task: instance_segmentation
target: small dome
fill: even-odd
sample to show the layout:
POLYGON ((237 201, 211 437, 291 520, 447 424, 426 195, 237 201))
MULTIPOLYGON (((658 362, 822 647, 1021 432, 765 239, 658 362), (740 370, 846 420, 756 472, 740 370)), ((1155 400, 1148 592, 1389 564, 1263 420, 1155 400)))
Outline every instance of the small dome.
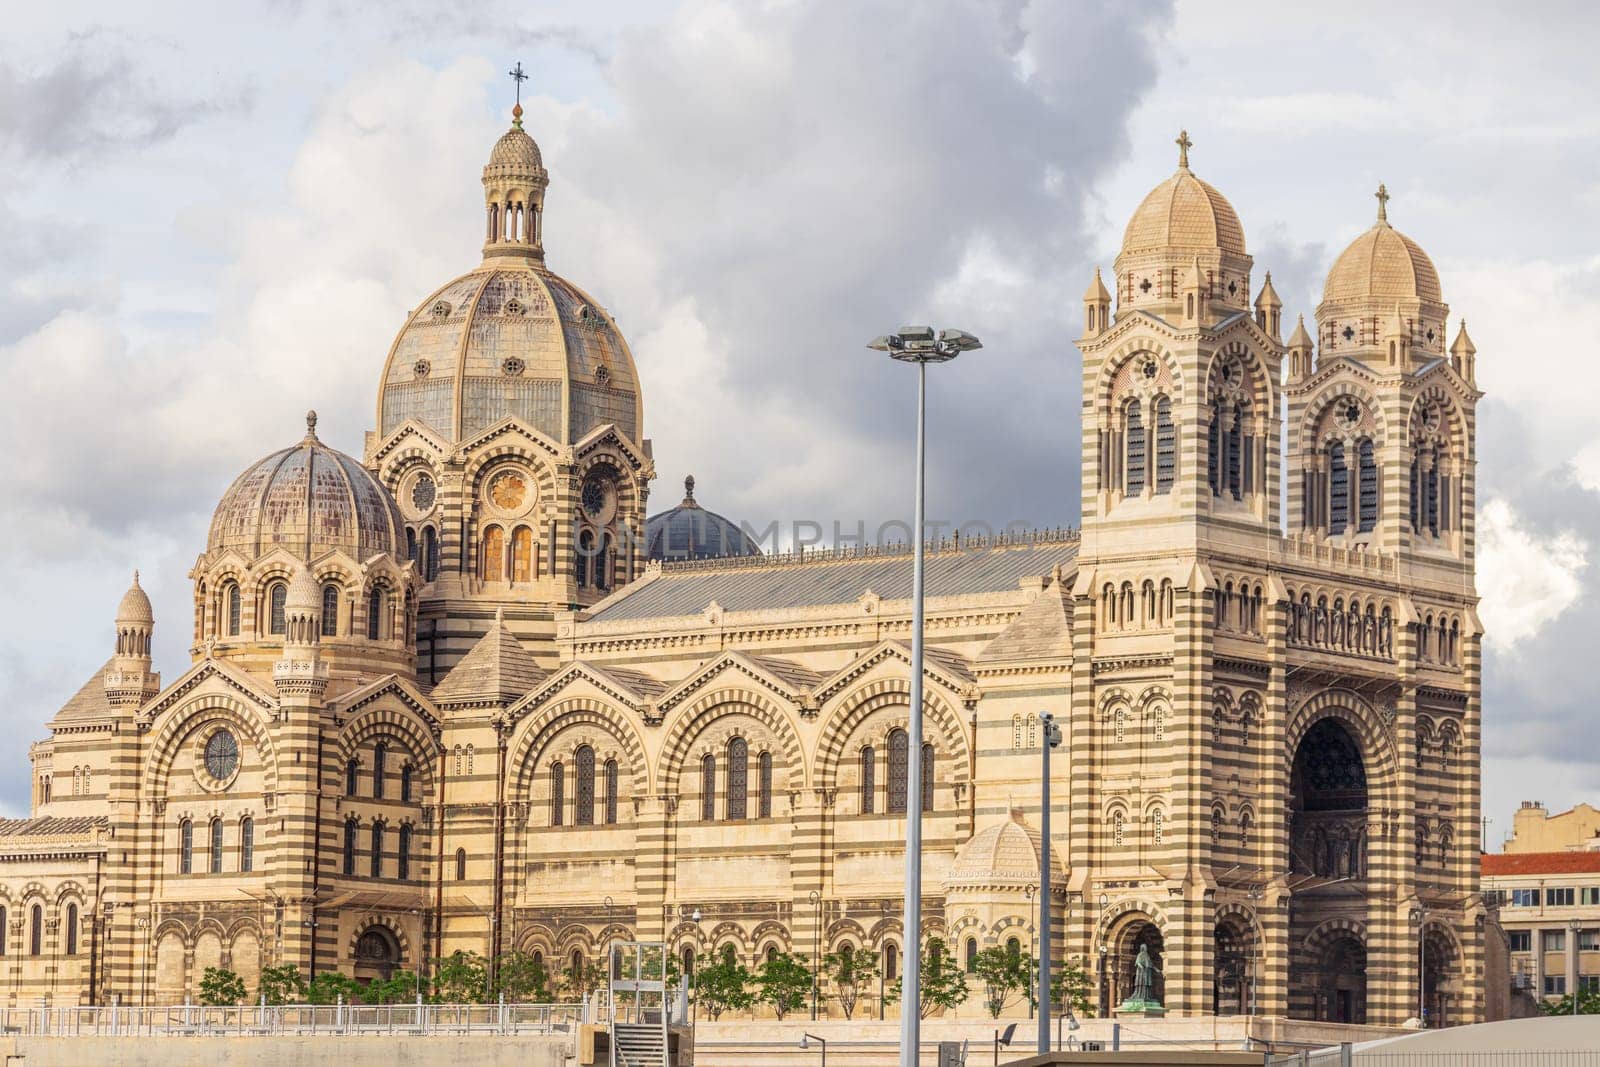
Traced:
POLYGON ((321 611, 321 597, 319 588, 308 567, 301 567, 297 571, 287 591, 285 603, 286 610, 293 612, 308 613, 321 611))
MULTIPOLYGON (((1024 824, 1020 812, 1013 811, 1009 820, 978 831, 957 853, 945 886, 952 888, 977 888, 995 886, 1024 886, 1038 883, 1040 835, 1037 830, 1024 824)), ((1052 880, 1065 874, 1058 849, 1051 849, 1052 880)))
POLYGON ((139 624, 154 624, 154 619, 152 606, 148 597, 139 584, 138 572, 134 571, 132 584, 120 602, 115 617, 116 623, 139 624))
POLYGON ((208 540, 208 554, 235 548, 252 561, 280 545, 307 562, 330 550, 341 550, 360 562, 382 553, 404 559, 404 522, 389 492, 356 459, 324 445, 315 435, 315 412, 308 414, 306 435, 297 445, 275 452, 249 467, 225 492, 214 514, 208 540))
POLYGON ((647 519, 646 534, 648 558, 652 560, 694 560, 733 556, 754 556, 763 554, 758 543, 737 524, 716 513, 704 509, 694 500, 695 480, 692 475, 685 479, 685 497, 677 507, 647 519))
POLYGON ((1232 205, 1218 190, 1196 176, 1183 164, 1176 173, 1148 194, 1128 222, 1121 247, 1122 256, 1163 249, 1175 249, 1192 252, 1216 249, 1239 256, 1247 255, 1242 225, 1232 205))
POLYGON ((1381 215, 1379 221, 1353 241, 1338 258, 1326 278, 1323 301, 1338 303, 1380 303, 1390 307, 1397 301, 1417 300, 1437 304, 1443 303, 1439 277, 1432 261, 1416 242, 1392 227, 1381 215))
POLYGON ((493 147, 487 164, 487 168, 516 168, 522 171, 539 172, 543 170, 542 154, 537 144, 531 136, 521 129, 519 124, 503 134, 493 147))

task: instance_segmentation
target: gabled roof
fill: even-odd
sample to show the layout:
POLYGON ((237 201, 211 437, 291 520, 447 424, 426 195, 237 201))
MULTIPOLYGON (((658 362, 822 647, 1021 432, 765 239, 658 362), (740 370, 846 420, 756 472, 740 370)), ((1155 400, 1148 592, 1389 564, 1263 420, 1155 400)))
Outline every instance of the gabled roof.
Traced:
MULTIPOLYGON (((908 547, 905 551, 821 552, 803 559, 758 556, 664 566, 650 581, 627 586, 591 612, 589 621, 604 622, 699 615, 714 601, 723 613, 768 609, 781 605, 784 609, 854 604, 869 591, 884 601, 908 600, 911 596, 912 555, 908 547)), ((1022 541, 979 548, 958 547, 928 552, 925 567, 925 595, 930 598, 1016 590, 1022 578, 1044 576, 1075 560, 1079 542, 1074 538, 1022 541)))
MULTIPOLYGON (((907 642, 887 638, 823 681, 814 690, 819 701, 825 700, 842 690, 854 680, 887 659, 896 659, 909 666, 911 659, 911 647, 907 642)), ((968 661, 957 653, 945 649, 924 646, 924 676, 937 682, 950 692, 960 694, 968 690, 975 682, 975 676, 968 661)))
POLYGON ((431 697, 436 704, 481 703, 509 704, 527 693, 547 676, 532 656, 504 624, 503 614, 497 613, 494 623, 472 648, 433 689, 431 697))
POLYGON ((1600 873, 1600 850, 1526 853, 1481 854, 1481 873, 1486 876, 1502 876, 1600 873))
POLYGON ((758 682, 787 700, 798 704, 813 691, 823 676, 791 661, 775 657, 751 655, 734 649, 721 654, 676 684, 659 703, 663 713, 706 685, 716 676, 730 669, 758 682))
POLYGON ((174 705, 186 695, 209 678, 214 677, 262 709, 273 710, 278 706, 275 689, 229 661, 211 658, 206 658, 192 665, 188 670, 142 708, 140 712, 141 721, 148 722, 174 705))
POLYGON ((421 717, 435 737, 439 735, 441 727, 435 703, 421 692, 411 681, 395 673, 390 673, 362 686, 343 694, 330 704, 337 707, 343 714, 350 715, 386 695, 391 694, 421 717))
POLYGON ((1071 607, 1065 596, 1064 582, 1054 582, 1045 589, 997 636, 978 655, 979 662, 1007 662, 1037 660, 1071 659, 1073 652, 1071 622, 1071 607))
POLYGON ((575 681, 586 681, 636 712, 643 712, 647 705, 667 690, 670 685, 642 672, 608 665, 604 667, 584 660, 575 660, 551 674, 507 709, 507 719, 513 722, 531 710, 546 703, 575 681))
POLYGON ((104 674, 112 665, 112 659, 108 659, 101 667, 94 671, 85 683, 58 711, 48 725, 53 727, 70 723, 74 724, 111 718, 117 713, 105 695, 104 674))

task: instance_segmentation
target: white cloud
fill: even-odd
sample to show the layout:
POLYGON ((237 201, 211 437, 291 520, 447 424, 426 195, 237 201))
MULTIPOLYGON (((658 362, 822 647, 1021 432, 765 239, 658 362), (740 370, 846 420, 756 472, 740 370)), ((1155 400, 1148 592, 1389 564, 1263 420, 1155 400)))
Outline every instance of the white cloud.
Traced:
POLYGON ((1536 637, 1542 629, 1578 602, 1582 591, 1582 576, 1588 562, 1589 542, 1568 530, 1544 537, 1530 529, 1505 499, 1492 499, 1481 505, 1478 515, 1478 585, 1482 600, 1480 609, 1488 641, 1504 650, 1536 637))

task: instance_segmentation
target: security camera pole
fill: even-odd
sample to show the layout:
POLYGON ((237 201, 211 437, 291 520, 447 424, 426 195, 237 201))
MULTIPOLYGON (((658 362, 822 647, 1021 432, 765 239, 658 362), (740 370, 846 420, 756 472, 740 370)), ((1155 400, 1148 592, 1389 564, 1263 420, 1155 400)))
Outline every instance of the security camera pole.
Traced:
POLYGON ((982 348, 978 338, 961 330, 947 329, 936 333, 932 327, 904 327, 900 333, 877 337, 868 347, 901 361, 915 363, 918 368, 918 392, 913 529, 913 623, 907 754, 906 855, 903 932, 904 962, 902 977, 900 1067, 919 1067, 920 1021, 922 782, 921 777, 924 604, 924 525, 926 370, 929 363, 949 362, 962 352, 982 348))
POLYGON ((1051 970, 1053 938, 1051 925, 1050 794, 1050 750, 1061 743, 1061 733, 1049 711, 1039 713, 1042 730, 1040 882, 1038 928, 1040 932, 1038 941, 1039 949, 1037 993, 1039 1003, 1037 1051, 1042 1054, 1050 1051, 1049 1023, 1051 1004, 1051 970))

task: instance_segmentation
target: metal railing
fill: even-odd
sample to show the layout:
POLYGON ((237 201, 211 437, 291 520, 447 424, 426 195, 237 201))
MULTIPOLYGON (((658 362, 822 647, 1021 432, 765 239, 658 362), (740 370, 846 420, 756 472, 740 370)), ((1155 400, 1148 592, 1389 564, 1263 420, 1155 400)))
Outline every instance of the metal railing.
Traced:
POLYGON ((590 1020, 584 1004, 412 1004, 374 1005, 351 1004, 311 1005, 201 1006, 24 1007, 0 1009, 0 1033, 36 1036, 191 1036, 353 1035, 392 1034, 415 1036, 474 1034, 526 1035, 575 1033, 579 1024, 590 1020))

